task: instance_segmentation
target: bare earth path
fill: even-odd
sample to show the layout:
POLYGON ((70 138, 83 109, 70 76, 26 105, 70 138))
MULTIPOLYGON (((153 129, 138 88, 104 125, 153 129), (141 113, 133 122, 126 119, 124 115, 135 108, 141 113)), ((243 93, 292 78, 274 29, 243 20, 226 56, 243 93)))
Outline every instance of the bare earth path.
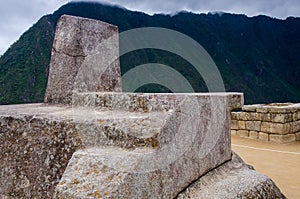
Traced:
POLYGON ((286 196, 290 199, 296 199, 300 198, 300 141, 290 144, 278 144, 248 139, 243 138, 233 135, 232 138, 232 149, 248 164, 254 166, 255 170, 264 174, 270 177, 277 185, 286 196))

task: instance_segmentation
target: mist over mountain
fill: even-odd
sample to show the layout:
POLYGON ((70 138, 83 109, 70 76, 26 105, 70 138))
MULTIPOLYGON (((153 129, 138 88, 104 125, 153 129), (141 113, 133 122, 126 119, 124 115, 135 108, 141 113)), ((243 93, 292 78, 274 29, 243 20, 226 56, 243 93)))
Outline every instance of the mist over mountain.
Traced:
MULTIPOLYGON (((227 91, 245 92, 245 103, 293 102, 300 101, 300 18, 289 17, 285 20, 274 19, 266 16, 248 17, 244 15, 239 15, 223 13, 197 14, 186 12, 181 12, 175 15, 156 14, 152 16, 139 12, 130 11, 123 8, 95 3, 74 2, 65 5, 50 15, 44 16, 26 32, 0 57, 0 104, 39 102, 43 101, 47 81, 52 44, 57 21, 61 15, 66 14, 96 19, 119 26, 119 32, 141 27, 162 27, 178 31, 191 37, 204 47, 216 64, 222 76, 227 91)), ((120 58, 122 75, 135 66, 147 63, 161 63, 172 67, 182 74, 190 83, 196 92, 206 92, 207 88, 201 76, 192 65, 177 55, 165 51, 154 49, 144 49, 128 53, 120 58)), ((169 92, 167 88, 153 84, 141 87, 138 91, 147 92, 169 92)))

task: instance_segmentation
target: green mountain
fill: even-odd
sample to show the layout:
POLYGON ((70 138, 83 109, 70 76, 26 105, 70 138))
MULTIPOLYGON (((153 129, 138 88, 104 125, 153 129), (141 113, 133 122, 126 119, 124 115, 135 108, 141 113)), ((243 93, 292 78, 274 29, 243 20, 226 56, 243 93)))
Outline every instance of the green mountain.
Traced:
MULTIPOLYGON (((143 27, 162 27, 172 29, 188 35, 204 47, 214 60, 220 71, 227 91, 235 91, 244 92, 246 103, 291 102, 300 101, 300 18, 289 17, 285 20, 274 19, 266 16, 248 17, 244 15, 226 14, 197 14, 182 12, 173 16, 160 14, 156 14, 152 16, 139 12, 134 12, 115 6, 111 6, 94 3, 73 2, 63 6, 52 14, 43 17, 27 31, 0 57, 0 104, 42 102, 47 82, 52 42, 57 21, 61 15, 66 14, 102 20, 118 26, 120 32, 134 28, 143 27)), ((204 81, 194 68, 183 58, 165 51, 154 49, 145 49, 128 53, 121 57, 121 69, 123 74, 136 65, 147 63, 161 63, 171 66, 185 76, 197 92, 207 91, 204 81)), ((169 92, 167 88, 153 84, 141 87, 138 91, 149 92, 169 92)))

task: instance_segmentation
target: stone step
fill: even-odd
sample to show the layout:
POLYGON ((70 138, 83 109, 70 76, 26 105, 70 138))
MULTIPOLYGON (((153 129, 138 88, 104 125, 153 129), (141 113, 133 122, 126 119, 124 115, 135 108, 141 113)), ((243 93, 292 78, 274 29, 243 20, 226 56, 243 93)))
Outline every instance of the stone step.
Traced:
POLYGON ((184 155, 176 157, 170 150, 166 153, 148 148, 144 148, 133 150, 128 150, 116 147, 94 147, 80 150, 74 153, 59 183, 56 188, 55 193, 53 198, 109 198, 173 198, 187 186, 204 174, 221 163, 230 159, 230 150, 222 155, 218 154, 218 150, 213 150, 210 154, 205 157, 201 158, 195 149, 188 150, 184 155))

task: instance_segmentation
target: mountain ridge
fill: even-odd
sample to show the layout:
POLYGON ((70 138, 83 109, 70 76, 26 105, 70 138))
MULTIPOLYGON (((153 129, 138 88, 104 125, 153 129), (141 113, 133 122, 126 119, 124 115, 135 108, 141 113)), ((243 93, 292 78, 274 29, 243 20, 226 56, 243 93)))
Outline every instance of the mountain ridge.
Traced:
MULTIPOLYGON (((89 3, 77 2, 64 5, 52 14, 44 16, 20 37, 0 58, 0 104, 39 102, 43 100, 46 84, 52 43, 57 20, 63 14, 67 14, 101 20, 118 26, 120 32, 134 28, 145 27, 162 27, 178 31, 191 37, 203 46, 211 56, 220 70, 227 91, 237 91, 245 93, 246 103, 293 102, 300 101, 300 59, 297 53, 300 49, 300 18, 294 17, 289 17, 284 20, 264 16, 248 17, 242 14, 233 14, 223 13, 221 16, 217 14, 199 14, 180 12, 174 16, 162 14, 149 15, 138 11, 131 11, 115 6, 104 5, 97 3, 89 3)), ((154 62, 165 64, 171 66, 185 76, 197 92, 208 91, 202 79, 186 61, 179 57, 166 52, 154 49, 146 49, 126 54, 120 58, 122 74, 139 64, 154 62)), ((161 92, 168 92, 167 88, 160 87, 156 85, 149 85, 138 90, 146 92, 152 91, 161 92)))

